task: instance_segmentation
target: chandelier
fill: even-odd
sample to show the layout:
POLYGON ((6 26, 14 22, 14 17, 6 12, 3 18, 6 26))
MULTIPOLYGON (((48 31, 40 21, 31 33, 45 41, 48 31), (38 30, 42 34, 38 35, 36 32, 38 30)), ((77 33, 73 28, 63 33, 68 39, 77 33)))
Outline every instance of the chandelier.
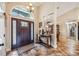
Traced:
POLYGON ((27 8, 30 12, 33 12, 34 11, 34 7, 33 7, 32 3, 28 3, 27 8))

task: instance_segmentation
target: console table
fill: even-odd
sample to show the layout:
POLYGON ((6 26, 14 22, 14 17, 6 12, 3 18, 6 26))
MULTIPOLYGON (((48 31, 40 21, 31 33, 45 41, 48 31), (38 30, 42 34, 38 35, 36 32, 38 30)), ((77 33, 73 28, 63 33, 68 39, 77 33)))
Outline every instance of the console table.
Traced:
MULTIPOLYGON (((45 43, 48 47, 51 46, 51 35, 40 35, 39 38, 42 42, 41 38, 43 38, 41 37, 46 38, 47 42, 48 43, 45 43), (50 45, 49 43, 50 41, 50 45)), ((43 41, 43 43, 44 43, 44 42, 43 41)))

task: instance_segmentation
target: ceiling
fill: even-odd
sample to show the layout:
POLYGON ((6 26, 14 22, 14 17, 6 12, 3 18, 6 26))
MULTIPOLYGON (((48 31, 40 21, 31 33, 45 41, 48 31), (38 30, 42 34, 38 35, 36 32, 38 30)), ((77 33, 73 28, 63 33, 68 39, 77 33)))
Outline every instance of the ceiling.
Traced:
POLYGON ((39 6, 43 4, 43 2, 32 2, 33 6, 39 6))
MULTIPOLYGON (((56 2, 30 2, 34 5, 32 6, 40 6, 48 4, 54 4, 56 2)), ((27 1, 26 4, 28 4, 27 1)))
POLYGON ((60 2, 59 4, 58 2, 56 6, 59 7, 58 12, 58 16, 62 15, 70 10, 71 10, 79 6, 79 3, 77 2, 60 2), (62 11, 62 12, 61 13, 61 11, 62 11))

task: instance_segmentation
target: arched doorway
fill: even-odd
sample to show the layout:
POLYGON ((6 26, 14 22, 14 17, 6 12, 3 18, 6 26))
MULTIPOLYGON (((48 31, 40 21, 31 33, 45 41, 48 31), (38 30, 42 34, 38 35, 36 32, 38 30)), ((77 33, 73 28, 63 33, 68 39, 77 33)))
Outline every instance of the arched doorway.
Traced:
POLYGON ((12 29, 11 27, 12 31, 11 29, 12 36, 11 34, 12 38, 10 39, 12 39, 11 44, 12 49, 14 49, 18 48, 22 46, 25 46, 26 45, 34 42, 34 22, 29 20, 33 18, 31 13, 27 10, 25 10, 21 8, 17 8, 19 7, 15 8, 12 10, 11 16, 14 16, 10 19, 12 20, 11 25, 12 29), (25 18, 23 19, 19 19, 22 18, 25 18), (18 18, 16 18, 17 16, 18 18), (26 19, 28 20, 25 20, 26 19), (20 18, 19 18, 19 17, 20 17, 20 18))

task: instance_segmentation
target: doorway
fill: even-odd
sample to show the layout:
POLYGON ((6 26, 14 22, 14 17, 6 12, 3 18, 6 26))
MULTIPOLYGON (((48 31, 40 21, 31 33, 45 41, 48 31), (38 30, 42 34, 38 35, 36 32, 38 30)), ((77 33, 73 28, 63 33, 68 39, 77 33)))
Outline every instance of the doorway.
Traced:
POLYGON ((22 46, 24 46, 34 42, 34 22, 30 21, 22 20, 23 19, 12 18, 11 27, 11 33, 12 35, 11 34, 12 38, 11 44, 13 50, 14 49, 21 47, 22 46))
POLYGON ((78 39, 78 33, 77 35, 78 31, 78 26, 77 22, 68 22, 66 23, 67 33, 67 38, 70 39, 77 41, 78 39))
POLYGON ((57 29, 57 42, 61 41, 60 40, 60 28, 59 24, 56 25, 57 29))

